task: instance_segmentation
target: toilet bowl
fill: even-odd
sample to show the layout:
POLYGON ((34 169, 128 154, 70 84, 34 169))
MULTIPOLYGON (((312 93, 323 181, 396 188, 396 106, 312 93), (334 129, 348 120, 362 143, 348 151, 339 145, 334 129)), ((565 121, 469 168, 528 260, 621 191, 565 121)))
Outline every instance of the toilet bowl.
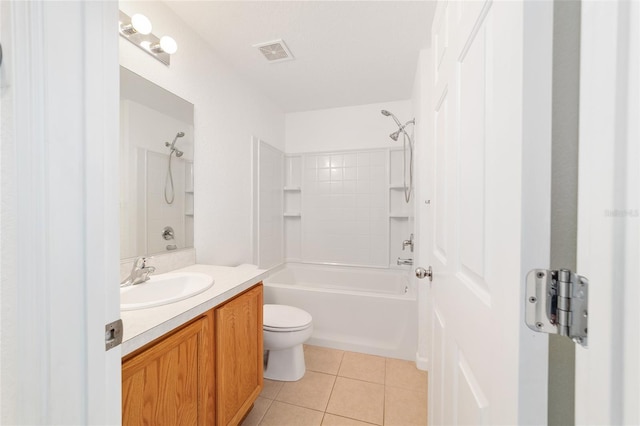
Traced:
POLYGON ((297 381, 303 377, 306 369, 302 344, 311 336, 313 328, 311 315, 303 310, 292 306, 272 304, 265 304, 263 311, 263 329, 265 356, 264 378, 281 381, 297 381))

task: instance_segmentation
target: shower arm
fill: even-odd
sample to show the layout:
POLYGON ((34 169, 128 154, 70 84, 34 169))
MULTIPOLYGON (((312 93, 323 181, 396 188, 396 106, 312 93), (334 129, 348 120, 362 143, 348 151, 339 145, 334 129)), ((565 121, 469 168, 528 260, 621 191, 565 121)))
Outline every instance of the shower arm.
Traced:
POLYGON ((406 132, 405 128, 410 124, 415 125, 415 118, 411 120, 402 125, 399 124, 399 129, 395 132, 394 132, 389 136, 396 142, 399 136, 401 132, 408 136, 413 146, 413 142, 411 136, 406 132))

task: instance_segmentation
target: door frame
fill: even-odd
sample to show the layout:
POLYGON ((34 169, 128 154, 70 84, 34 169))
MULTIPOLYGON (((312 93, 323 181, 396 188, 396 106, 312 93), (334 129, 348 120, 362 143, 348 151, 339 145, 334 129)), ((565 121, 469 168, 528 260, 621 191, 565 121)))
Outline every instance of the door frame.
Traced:
POLYGON ((637 326, 640 322, 640 292, 636 284, 640 269, 640 172, 640 125, 637 118, 640 113, 640 31, 640 5, 636 2, 583 2, 581 26, 580 117, 577 272, 590 280, 589 299, 589 349, 576 347, 576 424, 638 424, 640 420, 640 331, 637 326))
POLYGON ((119 222, 118 149, 119 131, 117 1, 59 2, 36 1, 32 2, 2 2, 4 60, 2 66, 3 126, 1 143, 2 157, 2 298, 0 308, 2 316, 2 424, 118 424, 120 420, 120 347, 105 352, 105 324, 119 318, 119 222))

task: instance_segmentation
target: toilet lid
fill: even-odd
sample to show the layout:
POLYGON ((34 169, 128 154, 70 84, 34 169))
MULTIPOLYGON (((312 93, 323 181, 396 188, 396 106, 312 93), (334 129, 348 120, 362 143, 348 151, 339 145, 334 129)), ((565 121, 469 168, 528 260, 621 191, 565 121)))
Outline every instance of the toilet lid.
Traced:
POLYGON ((287 305, 265 304, 263 308, 263 321, 264 329, 275 331, 293 331, 303 329, 309 326, 312 321, 312 316, 307 312, 301 309, 287 305))

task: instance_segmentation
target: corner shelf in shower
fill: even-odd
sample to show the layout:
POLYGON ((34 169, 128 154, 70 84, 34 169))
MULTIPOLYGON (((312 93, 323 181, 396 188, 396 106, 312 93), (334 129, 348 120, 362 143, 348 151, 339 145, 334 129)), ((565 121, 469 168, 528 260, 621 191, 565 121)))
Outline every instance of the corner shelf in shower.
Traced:
POLYGON ((281 184, 283 188, 283 249, 283 257, 288 260, 299 261, 302 257, 301 252, 303 220, 302 217, 302 197, 303 193, 302 189, 303 179, 303 155, 296 155, 286 154, 284 160, 284 178, 281 184))
POLYGON ((404 185, 400 184, 401 185, 397 185, 393 184, 389 186, 390 191, 391 190, 403 190, 405 189, 404 185))
POLYGON ((394 212, 393 212, 389 214, 389 217, 393 219, 407 219, 410 217, 408 213, 394 212))

